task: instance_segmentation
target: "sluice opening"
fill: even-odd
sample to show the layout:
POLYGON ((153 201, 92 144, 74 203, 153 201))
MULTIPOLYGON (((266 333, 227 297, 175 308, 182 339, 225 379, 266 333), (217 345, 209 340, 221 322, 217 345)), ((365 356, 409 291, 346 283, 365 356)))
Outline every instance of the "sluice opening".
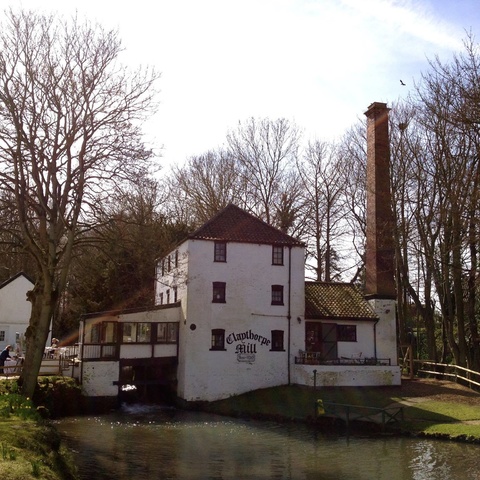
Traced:
POLYGON ((156 404, 171 405, 175 402, 176 392, 176 363, 167 362, 163 359, 140 359, 138 360, 125 360, 120 367, 119 396, 120 403, 149 403, 156 404), (161 363, 157 360, 163 360, 161 363))

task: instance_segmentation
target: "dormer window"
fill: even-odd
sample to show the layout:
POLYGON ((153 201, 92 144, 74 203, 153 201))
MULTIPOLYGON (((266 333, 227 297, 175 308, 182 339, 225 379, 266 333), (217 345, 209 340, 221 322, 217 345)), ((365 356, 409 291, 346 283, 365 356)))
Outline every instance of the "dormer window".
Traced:
POLYGON ((216 241, 214 245, 214 261, 217 262, 226 262, 226 242, 220 241, 216 241))

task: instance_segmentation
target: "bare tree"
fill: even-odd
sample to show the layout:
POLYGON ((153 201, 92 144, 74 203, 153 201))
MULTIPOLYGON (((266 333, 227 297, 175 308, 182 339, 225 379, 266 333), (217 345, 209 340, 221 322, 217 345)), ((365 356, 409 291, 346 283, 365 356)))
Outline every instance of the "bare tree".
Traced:
POLYGON ((480 62, 478 46, 470 36, 465 43, 465 51, 453 57, 452 61, 444 63, 436 58, 417 86, 415 97, 410 99, 413 114, 407 122, 400 121, 397 126, 409 124, 405 130, 397 129, 398 137, 393 136, 394 147, 394 186, 397 220, 397 285, 405 296, 402 300, 412 299, 418 312, 423 316, 429 357, 435 360, 437 356, 437 339, 442 339, 442 360, 447 361, 451 358, 460 365, 478 369, 480 364, 480 345, 478 329, 478 250, 480 242, 480 232, 478 224, 480 172, 479 151, 480 141, 478 115, 480 111, 480 62), (434 301, 438 304, 442 322, 437 322, 435 318, 434 301))
POLYGON ((151 164, 151 151, 146 149, 141 139, 141 124, 152 110, 153 85, 158 76, 155 72, 141 69, 131 72, 118 63, 118 57, 122 49, 117 32, 109 31, 74 18, 70 21, 31 12, 10 10, 6 12, 0 35, 0 188, 9 193, 13 201, 3 207, 19 213, 15 234, 36 265, 35 285, 28 298, 32 304, 30 323, 26 335, 26 358, 21 378, 23 394, 33 395, 53 312, 65 286, 72 256, 78 236, 92 221, 98 206, 116 184, 137 179, 146 175, 151 164))
MULTIPOLYGON (((240 123, 238 129, 229 133, 227 139, 230 151, 239 163, 242 180, 245 190, 246 203, 251 211, 268 223, 273 224, 275 219, 275 213, 281 205, 285 206, 285 195, 289 193, 282 188, 287 184, 292 184, 289 175, 295 165, 298 153, 300 134, 299 129, 286 119, 278 119, 274 121, 267 119, 258 120, 251 118, 244 123, 240 123)), ((283 215, 286 213, 282 207, 283 215)))
POLYGON ((343 166, 340 172, 342 179, 346 210, 344 218, 348 225, 348 230, 351 237, 351 250, 349 255, 352 265, 351 269, 355 272, 350 277, 350 282, 360 284, 364 282, 365 264, 364 256, 366 233, 366 161, 367 157, 366 124, 365 120, 361 119, 346 132, 339 145, 343 166))
POLYGON ((235 158, 228 152, 224 150, 212 150, 204 154, 189 158, 184 166, 173 167, 171 177, 169 181, 170 198, 176 201, 170 203, 170 208, 178 219, 183 219, 188 223, 197 226, 205 222, 230 203, 242 204, 242 188, 240 172, 235 158), (180 197, 182 200, 181 205, 177 204, 180 197))
POLYGON ((342 242, 346 234, 346 223, 344 219, 346 212, 344 192, 344 175, 342 175, 343 163, 339 149, 332 143, 322 142, 317 140, 308 144, 302 160, 298 162, 298 169, 303 188, 303 215, 305 219, 305 226, 302 237, 306 239, 307 251, 307 270, 309 266, 314 272, 315 280, 328 282, 338 278, 341 273, 341 268, 339 264, 339 256, 342 242), (314 261, 313 266, 308 260, 314 261))

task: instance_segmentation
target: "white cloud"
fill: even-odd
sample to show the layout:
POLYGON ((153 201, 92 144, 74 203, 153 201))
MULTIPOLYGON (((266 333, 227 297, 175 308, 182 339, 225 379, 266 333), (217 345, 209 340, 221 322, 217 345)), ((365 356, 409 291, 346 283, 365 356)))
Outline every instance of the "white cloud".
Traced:
MULTIPOLYGON (((159 86, 161 107, 157 117, 148 128, 165 146, 165 158, 169 161, 183 161, 185 157, 218 147, 224 140, 228 129, 250 116, 291 118, 306 130, 306 136, 323 138, 341 135, 373 101, 392 102, 409 90, 399 84, 400 77, 411 85, 412 79, 427 67, 426 59, 459 48, 463 26, 443 19, 427 0, 202 0, 137 0, 134 4, 107 0, 43 0, 42 9, 52 9, 68 14, 76 11, 109 27, 117 27, 127 49, 125 58, 133 64, 154 64, 162 74, 159 86)), ((26 8, 38 8, 38 0, 22 0, 26 8)), ((0 5, 9 5, 8 1, 0 0, 0 5)))

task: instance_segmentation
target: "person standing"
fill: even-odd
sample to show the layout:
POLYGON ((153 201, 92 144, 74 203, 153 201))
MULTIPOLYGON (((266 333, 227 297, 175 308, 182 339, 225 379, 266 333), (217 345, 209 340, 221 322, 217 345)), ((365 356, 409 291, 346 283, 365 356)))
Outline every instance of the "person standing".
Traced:
POLYGON ((10 346, 12 345, 7 345, 4 350, 0 353, 0 368, 1 366, 0 373, 3 374, 4 372, 4 365, 7 358, 11 358, 9 353, 12 347, 10 346))

